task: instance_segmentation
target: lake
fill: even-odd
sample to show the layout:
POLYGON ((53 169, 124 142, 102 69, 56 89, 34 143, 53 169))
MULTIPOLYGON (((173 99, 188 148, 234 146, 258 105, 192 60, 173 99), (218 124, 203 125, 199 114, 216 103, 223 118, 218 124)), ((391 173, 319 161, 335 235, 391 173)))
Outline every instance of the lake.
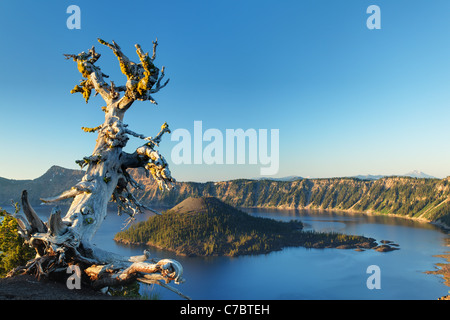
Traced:
MULTIPOLYGON (((442 277, 423 273, 435 269, 435 264, 446 260, 432 256, 442 254, 450 250, 446 245, 449 236, 437 227, 430 224, 394 217, 342 213, 335 211, 259 209, 242 209, 252 215, 286 221, 299 218, 305 225, 305 230, 329 231, 373 237, 377 240, 390 240, 400 245, 400 250, 382 253, 374 250, 359 252, 350 249, 309 249, 297 247, 261 255, 230 257, 189 257, 177 256, 171 252, 148 247, 153 257, 175 259, 183 265, 186 282, 180 285, 170 284, 195 300, 296 300, 300 299, 313 300, 407 300, 417 299, 424 300, 434 300, 449 293, 450 287, 444 286, 442 277), (380 289, 368 289, 366 283, 371 274, 366 271, 371 264, 380 267, 380 289)), ((117 215, 112 209, 93 240, 98 247, 126 256, 142 254, 146 246, 129 246, 115 243, 112 239, 115 233, 122 229, 126 217, 117 215)), ((152 286, 141 284, 141 293, 150 295, 155 294, 161 299, 183 299, 177 295, 156 285, 152 286)), ((51 210, 49 206, 34 207, 45 222, 51 210)), ((148 216, 141 214, 136 221, 146 220, 148 216)))

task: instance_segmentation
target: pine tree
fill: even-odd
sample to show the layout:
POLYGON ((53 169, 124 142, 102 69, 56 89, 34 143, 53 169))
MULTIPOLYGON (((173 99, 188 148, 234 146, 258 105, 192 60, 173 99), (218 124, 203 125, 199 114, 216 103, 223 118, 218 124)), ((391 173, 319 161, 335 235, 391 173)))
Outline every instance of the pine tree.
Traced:
POLYGON ((29 260, 33 258, 35 251, 24 243, 23 239, 18 232, 18 224, 16 219, 4 211, 0 207, 0 277, 4 277, 11 270, 18 266, 23 265, 29 260))

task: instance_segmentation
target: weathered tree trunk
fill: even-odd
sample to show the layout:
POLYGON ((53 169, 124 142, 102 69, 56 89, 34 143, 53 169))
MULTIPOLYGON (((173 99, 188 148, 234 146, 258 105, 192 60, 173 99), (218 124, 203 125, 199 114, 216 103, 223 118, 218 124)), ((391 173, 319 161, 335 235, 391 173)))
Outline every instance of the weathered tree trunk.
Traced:
POLYGON ((32 271, 40 275, 46 275, 63 270, 68 264, 80 264, 96 288, 123 283, 137 279, 142 281, 161 284, 173 280, 178 283, 183 281, 182 276, 183 269, 179 263, 173 260, 164 259, 159 261, 144 262, 150 258, 146 252, 143 256, 128 258, 104 251, 92 245, 91 241, 107 215, 107 206, 109 201, 114 200, 118 204, 119 214, 126 213, 132 218, 144 210, 156 211, 143 205, 130 193, 128 186, 140 187, 131 177, 126 169, 142 167, 158 181, 160 188, 168 187, 176 181, 171 177, 166 160, 154 149, 160 142, 163 134, 170 131, 166 122, 155 137, 147 137, 129 130, 123 122, 124 116, 135 100, 149 101, 156 103, 149 93, 156 93, 168 83, 160 84, 164 74, 164 66, 161 71, 153 64, 156 53, 157 42, 153 42, 153 54, 151 58, 136 45, 140 63, 131 62, 123 53, 117 43, 110 44, 100 39, 100 43, 111 48, 119 61, 121 70, 128 78, 125 86, 116 87, 112 81, 109 86, 102 78, 106 77, 94 63, 101 57, 92 46, 88 53, 83 52, 77 55, 66 55, 67 59, 71 58, 76 62, 84 80, 70 92, 81 92, 87 102, 93 90, 100 94, 107 105, 101 109, 105 112, 105 122, 96 128, 82 128, 87 132, 98 132, 97 142, 92 155, 76 162, 82 167, 87 167, 85 175, 79 183, 72 188, 55 197, 41 200, 48 203, 70 198, 75 198, 63 219, 58 206, 53 210, 48 222, 43 224, 29 204, 26 191, 23 192, 22 201, 25 217, 18 216, 20 232, 37 253, 37 257, 26 266, 15 270, 32 271), (147 142, 130 155, 122 150, 129 139, 129 135, 145 140, 147 142), (158 273, 152 277, 142 278, 146 273, 158 273), (120 96, 122 90, 124 95, 120 96))
MULTIPOLYGON (((107 107, 109 111, 105 114, 105 121, 98 135, 97 142, 92 156, 99 160, 90 161, 85 175, 82 180, 83 185, 86 189, 80 188, 81 193, 76 195, 63 221, 71 225, 72 229, 79 234, 79 240, 86 243, 90 242, 96 232, 105 218, 107 213, 107 206, 115 189, 119 182, 119 178, 123 178, 121 163, 122 147, 118 146, 112 148, 107 139, 112 137, 105 137, 105 132, 122 126, 123 112, 117 112, 117 108, 114 104, 107 107)), ((120 139, 124 137, 117 136, 116 139, 120 139)))

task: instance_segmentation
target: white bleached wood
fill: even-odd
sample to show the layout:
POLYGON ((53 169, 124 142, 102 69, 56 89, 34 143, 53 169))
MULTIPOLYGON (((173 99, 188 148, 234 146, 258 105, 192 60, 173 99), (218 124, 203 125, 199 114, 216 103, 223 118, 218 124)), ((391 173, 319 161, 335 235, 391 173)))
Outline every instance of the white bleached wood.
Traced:
POLYGON ((155 102, 150 93, 155 93, 167 85, 168 80, 161 86, 165 68, 159 69, 153 63, 156 57, 157 41, 153 42, 153 53, 152 58, 142 51, 140 46, 136 44, 136 52, 139 58, 139 63, 132 62, 115 42, 109 43, 100 39, 100 43, 110 48, 119 61, 121 71, 127 76, 126 85, 116 86, 112 81, 108 85, 103 79, 107 77, 96 64, 101 55, 92 47, 89 51, 78 54, 65 54, 66 59, 71 59, 76 62, 83 79, 80 84, 75 86, 71 93, 81 92, 87 103, 93 90, 105 100, 107 106, 102 108, 105 113, 104 123, 92 129, 81 127, 85 132, 97 132, 97 141, 91 156, 76 161, 82 168, 86 168, 85 174, 81 181, 73 187, 57 196, 40 200, 47 203, 51 203, 73 198, 71 205, 63 218, 58 207, 53 210, 47 223, 42 222, 29 204, 26 190, 21 197, 26 220, 19 216, 20 233, 37 252, 37 257, 19 270, 47 276, 60 271, 70 264, 80 264, 92 280, 92 285, 97 288, 133 281, 147 274, 153 274, 167 282, 173 281, 178 284, 183 282, 183 268, 179 262, 169 259, 148 262, 149 258, 148 252, 136 257, 123 257, 96 247, 91 241, 107 215, 107 204, 112 198, 118 203, 119 213, 126 212, 131 218, 145 210, 156 211, 139 202, 129 191, 128 186, 138 187, 137 183, 126 170, 130 168, 144 167, 158 183, 161 188, 169 188, 175 181, 163 156, 156 150, 164 133, 170 133, 168 125, 164 123, 160 131, 154 138, 133 132, 123 121, 125 113, 136 100, 155 102), (130 135, 148 141, 131 155, 122 150, 127 144, 130 135))

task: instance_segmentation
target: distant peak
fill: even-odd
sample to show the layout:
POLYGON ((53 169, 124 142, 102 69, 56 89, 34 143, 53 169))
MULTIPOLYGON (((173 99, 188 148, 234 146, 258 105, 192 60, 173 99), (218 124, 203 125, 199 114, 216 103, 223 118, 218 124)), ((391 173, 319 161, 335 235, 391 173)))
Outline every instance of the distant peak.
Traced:
POLYGON ((414 170, 402 175, 405 176, 416 178, 430 178, 434 179, 437 177, 434 177, 423 172, 419 170, 414 170))
POLYGON ((56 177, 60 177, 63 179, 69 177, 76 176, 78 177, 84 175, 84 172, 80 170, 77 170, 65 168, 57 165, 52 165, 44 174, 34 180, 47 180, 52 179, 56 177))
POLYGON ((48 170, 48 171, 57 170, 67 170, 67 169, 57 165, 52 165, 48 170))

